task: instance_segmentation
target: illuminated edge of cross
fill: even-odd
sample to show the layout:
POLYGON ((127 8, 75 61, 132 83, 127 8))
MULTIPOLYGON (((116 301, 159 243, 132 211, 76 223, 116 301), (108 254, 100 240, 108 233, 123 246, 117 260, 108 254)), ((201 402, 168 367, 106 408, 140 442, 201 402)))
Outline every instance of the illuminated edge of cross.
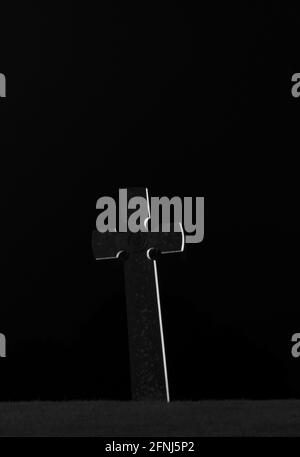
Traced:
MULTIPOLYGON (((169 386, 168 379, 168 375, 166 357, 163 328, 161 307, 158 276, 156 260, 151 259, 149 255, 151 250, 151 247, 146 253, 149 260, 152 260, 154 267, 155 279, 156 291, 159 322, 161 340, 164 371, 165 383, 167 399, 168 404, 170 401, 169 386)), ((183 227, 181 222, 178 223, 182 236, 182 245, 180 250, 172 251, 165 251, 161 254, 167 254, 174 253, 183 252, 185 243, 183 227)), ((151 220, 150 203, 148 189, 146 188, 147 207, 148 211, 148 217, 145 219, 144 224, 146 227, 150 218, 151 220)), ((117 253, 115 257, 107 257, 95 258, 98 260, 106 260, 119 258, 119 257, 124 251, 122 250, 117 253)), ((116 227, 113 232, 117 232, 116 227)))

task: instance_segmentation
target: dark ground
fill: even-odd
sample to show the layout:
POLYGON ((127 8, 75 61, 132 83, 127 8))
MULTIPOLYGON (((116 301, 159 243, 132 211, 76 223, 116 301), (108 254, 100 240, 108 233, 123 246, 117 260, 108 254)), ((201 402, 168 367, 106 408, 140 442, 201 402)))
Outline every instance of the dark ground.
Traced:
POLYGON ((0 404, 0 437, 33 437, 93 437, 162 436, 166 437, 193 436, 300 436, 300 400, 267 401, 225 400, 223 401, 175 402, 170 404, 100 401, 5 403, 0 404))

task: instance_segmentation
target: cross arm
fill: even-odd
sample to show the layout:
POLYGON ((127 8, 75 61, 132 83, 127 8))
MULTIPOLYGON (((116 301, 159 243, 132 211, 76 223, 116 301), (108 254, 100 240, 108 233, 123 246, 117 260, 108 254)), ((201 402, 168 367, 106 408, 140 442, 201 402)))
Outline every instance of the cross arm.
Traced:
POLYGON ((94 229, 92 236, 92 247, 94 256, 96 260, 113 259, 118 258, 121 252, 127 250, 127 238, 126 234, 122 233, 114 232, 109 232, 101 233, 94 229))
POLYGON ((158 232, 150 232, 149 237, 148 243, 149 247, 155 248, 163 254, 181 252, 184 250, 184 245, 185 243, 184 238, 184 234, 183 229, 181 224, 171 224, 167 227, 163 227, 163 229, 158 232))

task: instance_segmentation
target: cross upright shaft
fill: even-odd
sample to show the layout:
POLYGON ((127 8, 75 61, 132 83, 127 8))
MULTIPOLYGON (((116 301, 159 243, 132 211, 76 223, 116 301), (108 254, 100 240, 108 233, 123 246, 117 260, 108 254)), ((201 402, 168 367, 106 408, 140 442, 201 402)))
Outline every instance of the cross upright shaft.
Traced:
MULTIPOLYGON (((122 252, 126 252, 124 265, 128 328, 132 394, 134 400, 170 400, 169 389, 161 310, 157 269, 157 263, 149 257, 149 252, 153 248, 163 253, 178 252, 182 251, 184 246, 184 236, 182 230, 176 233, 170 223, 170 232, 144 232, 130 233, 109 232, 101 233, 94 230, 93 237, 93 247, 96 260, 118 258, 122 252)), ((137 196, 147 199, 149 209, 149 202, 147 189, 128 189, 128 199, 137 196)))

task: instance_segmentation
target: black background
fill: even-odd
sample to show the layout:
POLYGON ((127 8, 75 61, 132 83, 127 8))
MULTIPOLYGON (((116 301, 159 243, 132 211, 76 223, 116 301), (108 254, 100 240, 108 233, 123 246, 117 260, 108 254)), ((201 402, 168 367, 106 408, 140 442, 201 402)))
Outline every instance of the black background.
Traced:
POLYGON ((241 2, 239 6, 203 2, 198 10, 190 6, 161 5, 85 6, 77 9, 72 2, 66 1, 59 7, 47 2, 10 3, 1 8, 1 36, 0 69, 7 77, 7 100, 0 99, 2 272, 1 279, 0 331, 7 335, 8 357, 0 361, 0 399, 130 398, 125 297, 121 262, 95 263, 91 249, 91 235, 97 215, 94 203, 103 195, 115 196, 121 187, 147 186, 152 196, 205 196, 205 241, 198 245, 187 245, 185 253, 177 256, 164 256, 158 263, 171 393, 172 399, 300 397, 300 361, 291 357, 291 336, 300 330, 298 283, 299 236, 298 197, 298 140, 299 101, 291 96, 291 75, 300 71, 298 48, 299 15, 295 8, 278 1, 241 2))

